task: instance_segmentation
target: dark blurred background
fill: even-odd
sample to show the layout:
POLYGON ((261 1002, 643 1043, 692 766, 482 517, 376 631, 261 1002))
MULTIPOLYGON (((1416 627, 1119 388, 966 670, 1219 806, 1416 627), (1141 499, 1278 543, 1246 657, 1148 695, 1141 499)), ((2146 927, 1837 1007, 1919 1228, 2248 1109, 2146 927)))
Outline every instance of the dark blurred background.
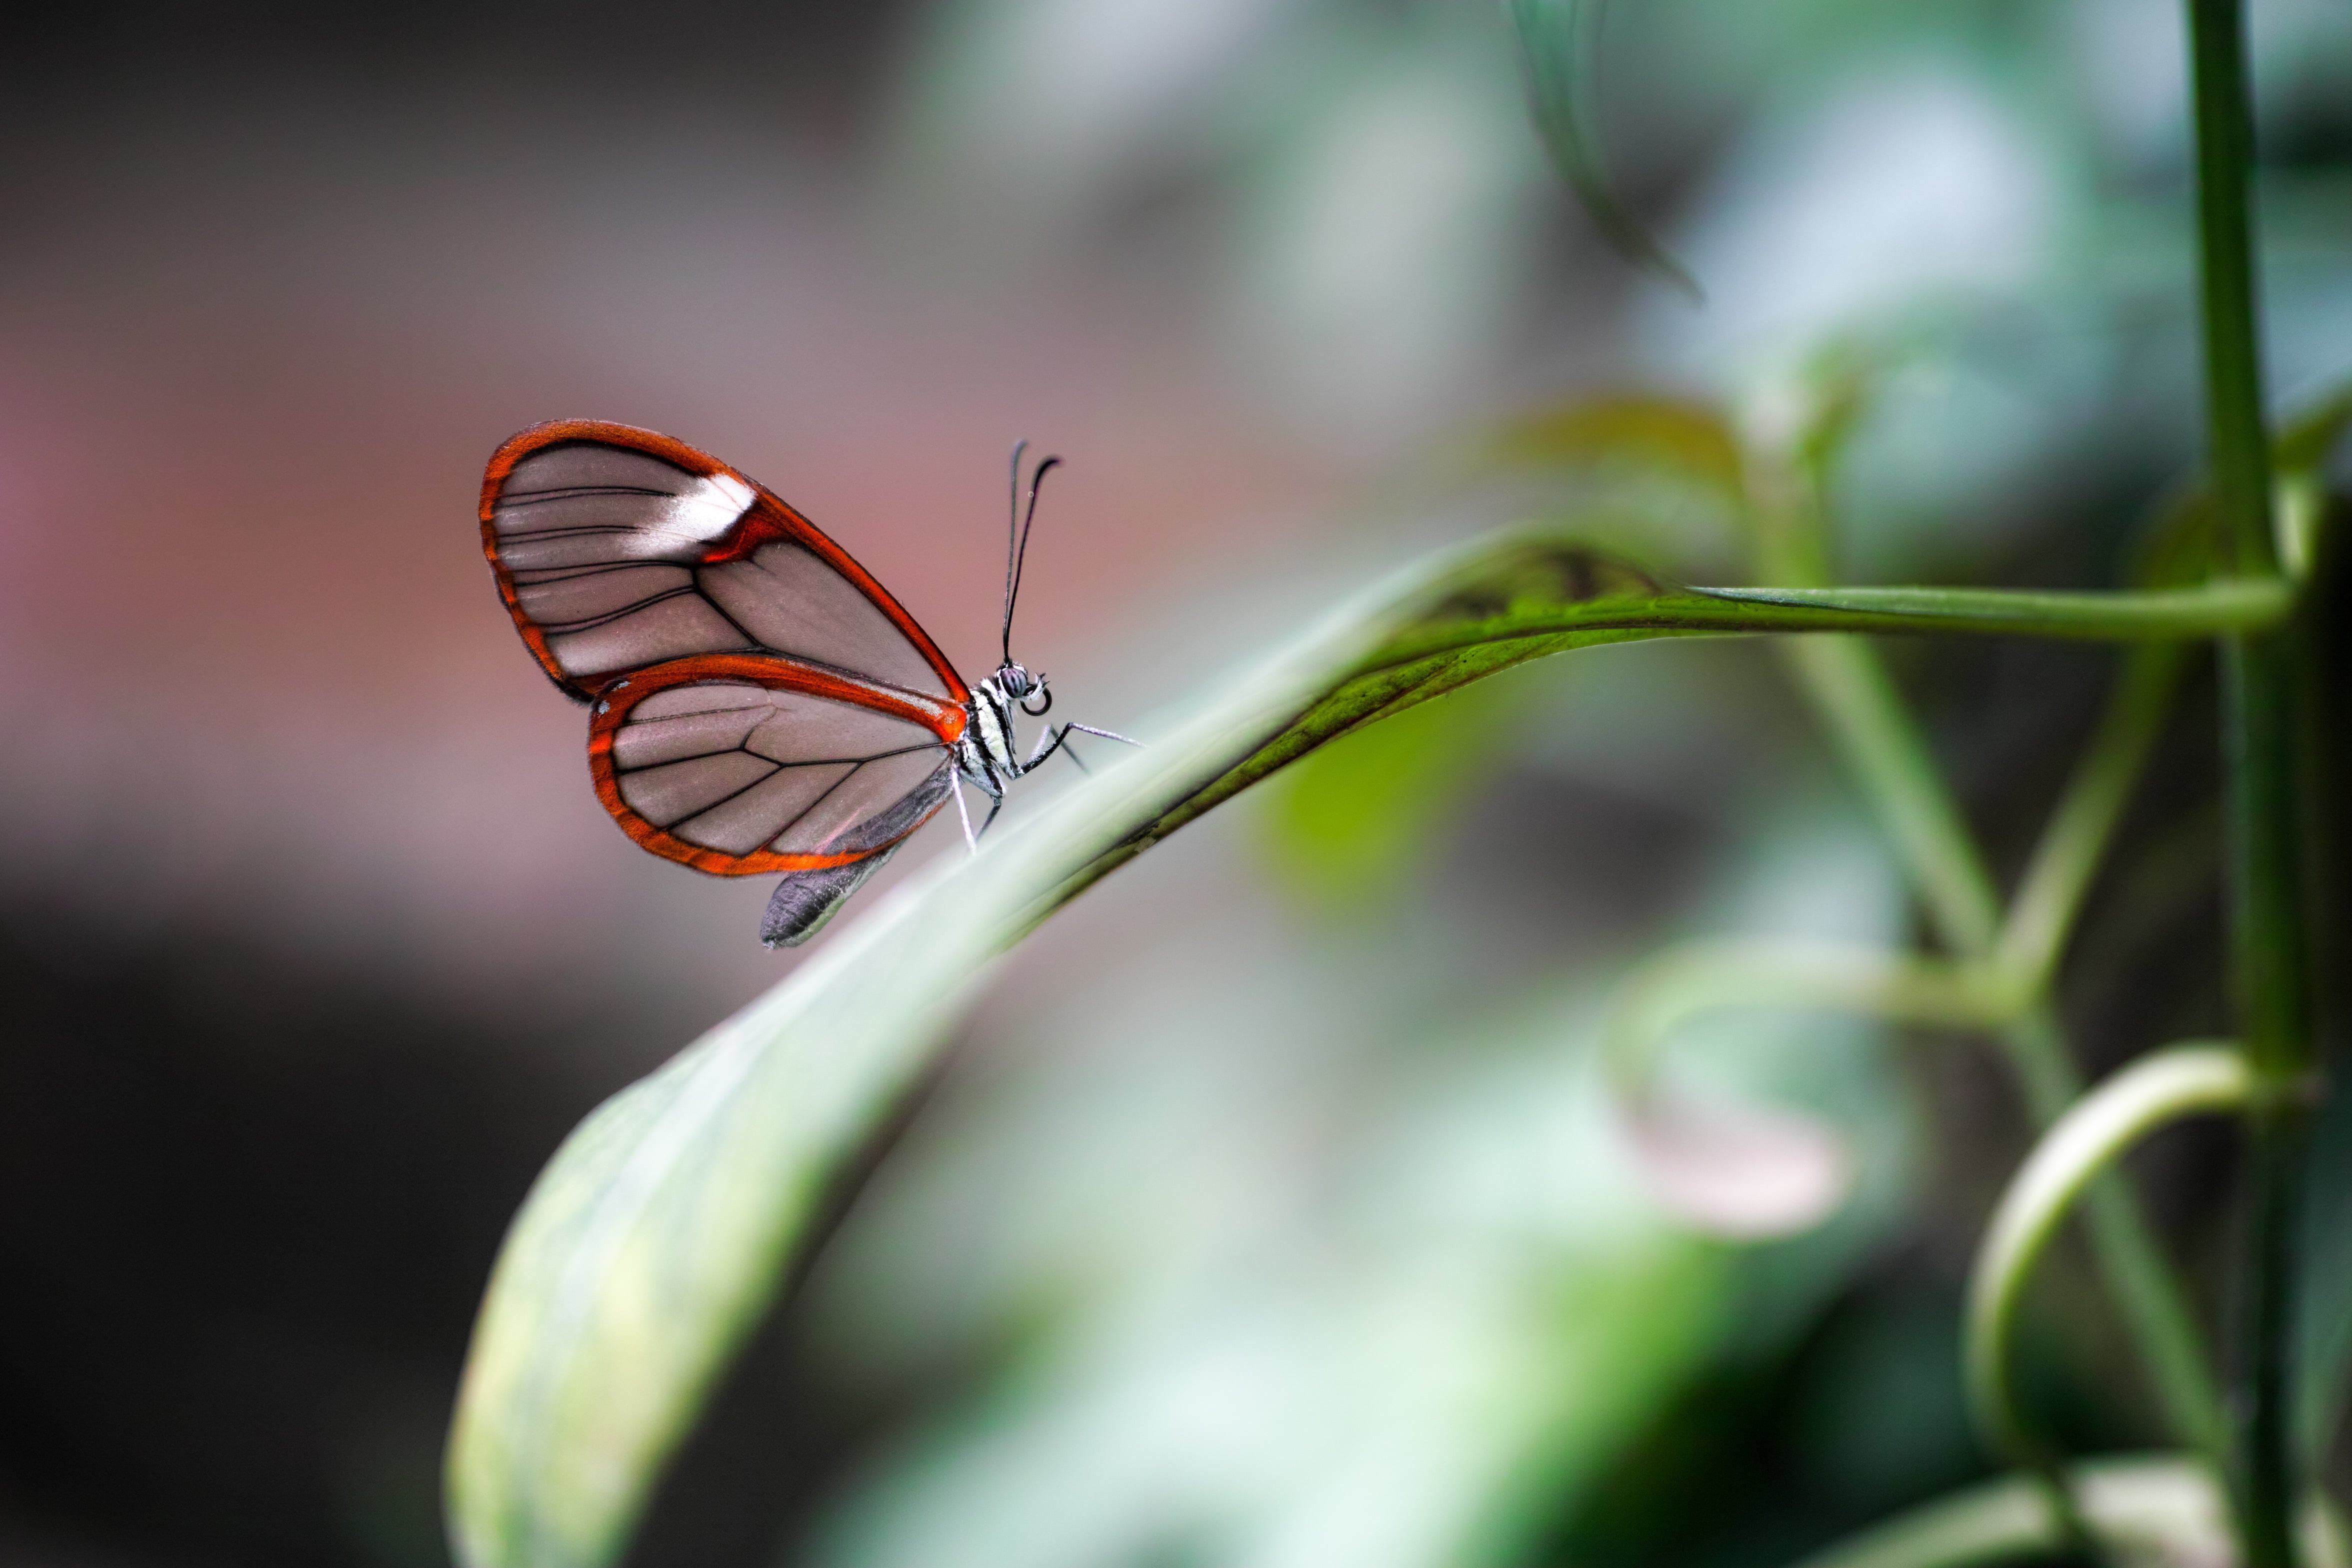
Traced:
MULTIPOLYGON (((1707 286, 1697 310, 1610 255, 1554 186, 1528 126, 1500 7, 1423 0, 908 0, 859 5, 50 6, 14 20, 0 58, 0 1563, 433 1565, 440 1442, 471 1313, 505 1221, 577 1118, 790 970, 751 940, 765 886, 704 880, 635 850, 584 787, 579 719, 514 644, 474 538, 480 463, 515 428, 578 415, 656 426, 761 476, 884 578, 969 672, 992 655, 1003 454, 1025 436, 1069 458, 1041 517, 1016 649, 1077 716, 1125 730, 1418 544, 1560 502, 1468 462, 1492 419, 1612 384, 1667 388, 1758 405, 1822 343, 1862 343, 1885 368, 1853 461, 1846 566, 1861 579, 2108 583, 2152 503, 2191 463, 2195 411, 2176 21, 2160 0, 1619 7, 1599 115, 1626 192, 1707 286)), ((1612 975, 1662 942, 1745 930, 1896 942, 1909 928, 1891 867, 1767 657, 1734 644, 1580 655, 1409 720, 1139 862, 1008 962, 953 1065, 695 1441, 637 1552, 644 1564, 1770 1563, 1986 1469, 1960 1409, 1953 1334, 1969 1246, 2024 1137, 2006 1080, 1974 1047, 1831 1018, 1739 1016, 1688 1042, 1695 1072, 1831 1116, 1862 1151, 1859 1196, 1822 1231, 1759 1247, 1695 1237, 1650 1204, 1610 1141, 1586 1050, 1612 975)), ((2095 903, 2066 996, 2089 1065, 2218 1025, 2209 681, 2198 678, 2095 903)), ((2352 365, 2352 21, 2326 0, 2255 4, 2281 394, 2352 365)), ((2006 867, 2020 860, 2113 668, 2104 653, 2005 647, 1897 652, 1959 785, 2006 867)), ((2034 1329, 2040 1398, 2078 1442, 2145 1447, 2155 1425, 2080 1261, 2063 1258, 2034 1329)), ((2216 1312, 2227 1139, 2169 1138, 2143 1173, 2216 1312)), ((1732 557, 1703 534, 1656 542, 1659 566, 1703 581, 1732 557)))

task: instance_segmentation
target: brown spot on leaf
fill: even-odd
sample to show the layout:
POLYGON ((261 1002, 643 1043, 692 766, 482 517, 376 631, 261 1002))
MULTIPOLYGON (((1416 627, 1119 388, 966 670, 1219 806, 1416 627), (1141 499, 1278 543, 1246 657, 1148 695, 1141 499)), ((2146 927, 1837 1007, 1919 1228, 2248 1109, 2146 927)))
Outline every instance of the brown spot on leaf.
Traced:
POLYGON ((1664 586, 1644 572, 1620 560, 1591 550, 1569 545, 1534 545, 1490 568, 1475 582, 1463 585, 1435 607, 1433 619, 1486 620, 1499 617, 1517 606, 1580 603, 1601 598, 1657 595, 1664 586))

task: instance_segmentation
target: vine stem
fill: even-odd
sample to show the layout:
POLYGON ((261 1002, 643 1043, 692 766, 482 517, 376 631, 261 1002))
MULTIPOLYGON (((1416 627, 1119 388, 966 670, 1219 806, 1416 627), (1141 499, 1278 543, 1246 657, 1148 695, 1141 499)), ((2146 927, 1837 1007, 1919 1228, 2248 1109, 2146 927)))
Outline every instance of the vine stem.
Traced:
POLYGON ((2142 1057, 2080 1100, 2055 1121, 2010 1183, 1984 1234, 1970 1278, 1966 1359, 1969 1390, 1981 1426, 2026 1468, 2055 1477, 2058 1458, 2029 1427, 2012 1393, 2010 1364, 2018 1308, 2033 1269, 2072 1208, 2097 1177, 2142 1138, 2186 1116, 2246 1106, 2251 1079, 2242 1055, 2230 1044, 2184 1044, 2142 1057))
MULTIPOLYGON (((1933 765, 1927 743, 1874 651, 1858 640, 1840 637, 1784 642, 1784 653, 1903 859, 1927 918, 1945 944, 1965 957, 1981 959, 1995 951, 2000 931, 1999 905, 1990 874, 1933 765)), ((2113 1173, 2096 1178, 2086 1199, 2086 1218, 2095 1257, 2153 1376, 2167 1419, 2179 1438, 2218 1462, 2221 1458, 2220 1404, 2192 1314, 2131 1190, 2113 1173)), ((2038 1000, 1998 1033, 2034 1126, 2047 1128, 2073 1104, 2084 1087, 2047 999, 2038 1000)))
MULTIPOLYGON (((1937 769, 1930 749, 1882 661, 1861 637, 1822 637, 1780 640, 1780 652, 1864 798, 1886 832, 1931 927, 1946 948, 1965 961, 1996 960, 2001 948, 2002 913, 1993 877, 1937 769)), ((2173 1270, 2154 1239, 2135 1194, 2117 1173, 2096 1178, 2086 1199, 2085 1218, 2096 1261, 2152 1376, 2168 1424, 2220 1470, 2224 1458, 2221 1403, 2195 1321, 2173 1270)), ((1758 464, 1759 564, 1771 580, 1807 587, 1829 577, 1822 520, 1822 451, 1798 461, 1758 464)), ((2084 1086, 2046 996, 2036 998, 1998 1033, 2032 1123, 2046 1129, 2079 1097, 2084 1086)), ((1767 437, 1761 451, 1788 447, 1767 437)), ((2105 780, 2094 780, 2092 793, 2105 793, 2105 780)), ((2053 963, 2039 964, 2045 984, 2053 963)))
MULTIPOLYGON (((2296 637, 2293 626, 2230 637, 2221 645, 2232 974, 2254 1089, 2248 1114, 2252 1187, 2231 1373, 2231 1484, 2246 1568, 2294 1568, 2298 1556, 2293 1517, 2298 1487, 2291 1442, 2292 1303, 2298 1262, 2295 1240, 2311 1047, 2297 847, 2294 700, 2296 637)), ((2219 518, 2223 570, 2247 577, 2277 574, 2270 445, 2263 408, 2250 181, 2253 143, 2241 0, 2188 0, 2194 99, 2200 259, 2209 452, 2219 518)))

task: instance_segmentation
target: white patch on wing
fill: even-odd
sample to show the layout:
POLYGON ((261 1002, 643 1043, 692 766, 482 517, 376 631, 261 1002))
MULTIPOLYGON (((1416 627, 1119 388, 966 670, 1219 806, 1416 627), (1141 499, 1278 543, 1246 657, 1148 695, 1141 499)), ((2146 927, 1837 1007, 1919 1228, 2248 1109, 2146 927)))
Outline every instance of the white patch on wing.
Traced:
POLYGON ((756 498, 749 484, 730 474, 719 474, 695 479, 688 488, 663 507, 658 520, 625 542, 625 552, 644 558, 673 554, 682 542, 706 545, 721 539, 751 507, 756 498))

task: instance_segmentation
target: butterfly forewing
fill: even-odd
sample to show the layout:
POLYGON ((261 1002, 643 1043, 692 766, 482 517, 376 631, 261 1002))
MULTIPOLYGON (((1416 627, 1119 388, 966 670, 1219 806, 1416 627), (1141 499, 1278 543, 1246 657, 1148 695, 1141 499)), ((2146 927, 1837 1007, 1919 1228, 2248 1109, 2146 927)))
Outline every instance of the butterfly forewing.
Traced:
POLYGON ((737 558, 713 563, 698 569, 697 587, 730 623, 752 637, 761 647, 835 668, 853 670, 910 690, 949 696, 948 683, 879 607, 814 552, 791 542, 771 541, 737 558))
POLYGON ((539 426, 512 438, 490 461, 480 508, 485 548, 519 629, 551 676, 577 697, 593 696, 629 671, 705 654, 772 653, 961 705, 969 694, 942 655, 898 604, 831 541, 771 492, 709 456, 656 433, 604 422, 573 421, 539 426))

